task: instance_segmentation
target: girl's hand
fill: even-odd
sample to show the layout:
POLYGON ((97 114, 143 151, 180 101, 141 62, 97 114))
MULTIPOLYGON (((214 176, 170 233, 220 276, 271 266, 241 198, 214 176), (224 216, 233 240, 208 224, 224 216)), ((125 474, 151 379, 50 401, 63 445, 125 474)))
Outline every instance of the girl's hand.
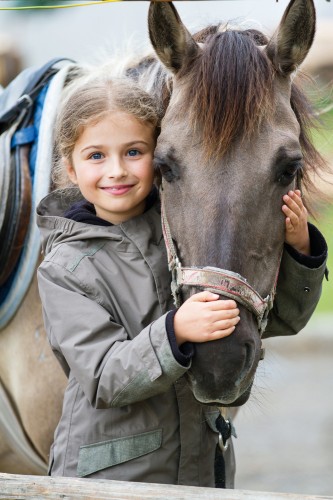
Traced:
POLYGON ((187 341, 200 343, 219 339, 229 335, 233 332, 240 319, 236 302, 232 300, 219 300, 219 295, 206 291, 193 295, 180 307, 174 317, 174 328, 177 344, 180 345, 187 341))
POLYGON ((301 193, 298 189, 294 191, 290 191, 285 195, 283 197, 284 205, 282 206, 282 210, 286 217, 286 225, 285 242, 292 246, 297 251, 305 255, 310 255, 311 250, 310 247, 310 242, 307 219, 307 210, 303 204, 301 197, 301 193))

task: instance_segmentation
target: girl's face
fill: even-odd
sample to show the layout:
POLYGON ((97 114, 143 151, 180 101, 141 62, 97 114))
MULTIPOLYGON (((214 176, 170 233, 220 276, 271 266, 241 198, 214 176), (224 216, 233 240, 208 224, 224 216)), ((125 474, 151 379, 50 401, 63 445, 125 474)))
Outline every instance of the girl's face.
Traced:
POLYGON ((76 143, 72 155, 72 163, 66 162, 67 171, 71 181, 77 184, 84 198, 94 205, 97 216, 114 224, 118 224, 143 213, 145 209, 145 200, 152 188, 154 175, 152 159, 155 145, 154 129, 152 125, 140 121, 133 116, 121 111, 111 112, 97 123, 86 127, 76 143))

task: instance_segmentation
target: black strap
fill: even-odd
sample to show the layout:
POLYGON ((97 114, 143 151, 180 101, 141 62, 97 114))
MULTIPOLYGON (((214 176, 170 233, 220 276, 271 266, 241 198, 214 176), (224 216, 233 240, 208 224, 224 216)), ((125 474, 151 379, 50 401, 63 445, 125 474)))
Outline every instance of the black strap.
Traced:
POLYGON ((216 446, 215 456, 215 460, 214 464, 215 468, 215 487, 218 488, 226 488, 226 483, 225 462, 223 454, 223 453, 219 445, 216 446))
MULTIPOLYGON (((215 454, 215 461, 214 465, 215 467, 215 488, 226 488, 226 478, 225 463, 224 454, 220 444, 217 444, 215 454)), ((223 446, 226 446, 228 439, 230 439, 232 432, 232 426, 229 420, 225 420, 222 415, 219 415, 216 420, 216 427, 220 434, 223 442, 223 446)))

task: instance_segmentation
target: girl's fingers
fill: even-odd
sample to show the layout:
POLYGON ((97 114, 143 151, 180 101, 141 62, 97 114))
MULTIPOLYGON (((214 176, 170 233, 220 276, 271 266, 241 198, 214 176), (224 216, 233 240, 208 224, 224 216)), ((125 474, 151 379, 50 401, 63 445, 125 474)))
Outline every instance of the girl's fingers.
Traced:
POLYGON ((286 224, 287 230, 290 230, 292 228, 292 224, 290 219, 288 216, 286 219, 286 224))
POLYGON ((299 209, 301 213, 304 212, 307 216, 307 212, 306 208, 303 203, 301 191, 299 190, 295 190, 295 192, 291 191, 287 194, 292 196, 290 196, 299 208, 299 209))
POLYGON ((283 196, 283 200, 291 211, 295 213, 298 217, 301 215, 303 204, 302 205, 302 200, 294 195, 292 199, 289 195, 289 194, 283 196), (298 200, 300 200, 300 204, 299 205, 298 200))
POLYGON ((207 302, 216 301, 219 299, 219 295, 208 291, 202 291, 204 292, 199 292, 191 296, 186 302, 207 302))
POLYGON ((287 205, 283 205, 282 209, 286 217, 286 221, 288 218, 291 225, 296 225, 299 219, 299 218, 287 205))
POLYGON ((210 334, 206 336, 205 341, 210 341, 217 340, 221 338, 223 338, 229 335, 234 332, 235 328, 235 326, 232 326, 232 327, 222 330, 217 330, 210 334))
POLYGON ((214 314, 216 313, 217 318, 216 321, 233 319, 239 316, 240 312, 238 308, 234 309, 228 310, 215 311, 214 310, 214 314))
POLYGON ((212 311, 228 311, 232 312, 236 310, 238 311, 236 302, 233 300, 219 300, 217 301, 211 302, 207 305, 207 309, 211 310, 212 311))
POLYGON ((214 323, 213 327, 214 331, 223 331, 229 329, 234 326, 235 326, 239 323, 240 319, 240 317, 238 316, 234 318, 221 320, 214 323))

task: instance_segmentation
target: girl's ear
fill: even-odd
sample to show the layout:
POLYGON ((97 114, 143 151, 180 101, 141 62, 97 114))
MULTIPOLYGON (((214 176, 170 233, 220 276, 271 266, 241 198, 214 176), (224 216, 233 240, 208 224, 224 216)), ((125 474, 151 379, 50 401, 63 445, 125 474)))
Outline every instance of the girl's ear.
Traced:
POLYGON ((72 164, 69 160, 64 158, 63 161, 67 174, 70 180, 73 184, 77 184, 78 183, 76 173, 74 168, 72 164))

